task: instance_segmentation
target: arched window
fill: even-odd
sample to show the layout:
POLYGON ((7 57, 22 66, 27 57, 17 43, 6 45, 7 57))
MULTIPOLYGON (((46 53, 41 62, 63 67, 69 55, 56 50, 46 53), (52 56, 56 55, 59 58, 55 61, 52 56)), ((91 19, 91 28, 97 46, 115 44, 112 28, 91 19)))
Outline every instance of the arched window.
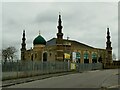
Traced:
POLYGON ((79 64, 80 62, 80 60, 81 56, 79 52, 76 52, 76 60, 79 64))
POLYGON ((84 63, 89 63, 89 56, 88 52, 85 52, 84 55, 84 63))
POLYGON ((98 54, 94 53, 92 55, 92 63, 97 63, 97 55, 98 54))
POLYGON ((89 56, 88 52, 85 52, 84 55, 84 59, 89 59, 89 56))
POLYGON ((52 54, 53 53, 49 53, 50 58, 52 54))

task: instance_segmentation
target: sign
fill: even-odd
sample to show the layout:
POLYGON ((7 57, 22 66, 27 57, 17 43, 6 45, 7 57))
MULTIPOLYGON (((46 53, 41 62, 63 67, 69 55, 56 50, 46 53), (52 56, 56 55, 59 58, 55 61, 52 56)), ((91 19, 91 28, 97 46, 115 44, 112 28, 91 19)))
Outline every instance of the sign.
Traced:
POLYGON ((70 54, 66 53, 64 53, 64 58, 68 60, 69 58, 70 60, 70 54))
POLYGON ((71 63, 71 70, 75 70, 76 68, 76 64, 75 63, 71 63))
POLYGON ((76 62, 76 52, 72 52, 72 61, 75 62, 76 62))

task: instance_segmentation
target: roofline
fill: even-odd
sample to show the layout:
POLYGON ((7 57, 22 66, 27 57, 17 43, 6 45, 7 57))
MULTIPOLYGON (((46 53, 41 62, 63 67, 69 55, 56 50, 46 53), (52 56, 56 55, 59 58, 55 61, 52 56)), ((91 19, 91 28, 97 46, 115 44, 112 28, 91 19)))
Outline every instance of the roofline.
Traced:
POLYGON ((48 42, 49 42, 54 39, 55 39, 57 38, 53 38, 47 41, 48 42))
POLYGON ((97 49, 101 50, 105 50, 107 49, 98 48, 94 48, 97 49))
MULTIPOLYGON (((97 48, 93 47, 86 44, 82 43, 78 41, 72 40, 68 40, 69 41, 78 43, 90 48, 94 49, 105 50, 107 49, 97 48)), ((54 39, 58 39, 54 37, 54 38, 51 39, 46 42, 49 42, 54 39)), ((66 41, 67 41, 67 39, 62 39, 66 41)))
MULTIPOLYGON (((68 41, 75 42, 83 45, 87 47, 95 49, 94 48, 94 47, 88 45, 83 43, 77 42, 79 41, 72 40, 68 40, 68 41)), ((54 39, 58 39, 57 38, 53 38, 47 41, 48 42, 49 42, 54 39)), ((67 40, 68 39, 62 39, 65 41, 67 41, 67 40)))

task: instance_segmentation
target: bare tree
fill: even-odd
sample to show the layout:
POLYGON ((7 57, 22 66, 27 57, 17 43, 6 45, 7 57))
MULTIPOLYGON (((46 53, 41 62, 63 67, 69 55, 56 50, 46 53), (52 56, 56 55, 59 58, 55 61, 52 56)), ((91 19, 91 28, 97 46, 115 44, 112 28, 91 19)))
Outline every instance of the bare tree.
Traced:
POLYGON ((116 60, 116 56, 114 52, 112 56, 113 60, 116 60))
POLYGON ((4 61, 5 62, 9 61, 13 61, 14 56, 15 58, 15 53, 17 52, 16 48, 12 46, 9 47, 4 49, 2 49, 2 58, 4 61))

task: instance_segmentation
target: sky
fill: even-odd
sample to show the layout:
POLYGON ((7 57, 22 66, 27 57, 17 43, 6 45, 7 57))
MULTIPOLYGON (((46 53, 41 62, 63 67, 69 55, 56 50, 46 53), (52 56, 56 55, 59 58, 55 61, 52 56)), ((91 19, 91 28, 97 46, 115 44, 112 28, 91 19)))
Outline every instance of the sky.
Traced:
POLYGON ((6 2, 2 2, 2 39, 0 39, 2 42, 2 48, 5 48, 9 46, 14 46, 17 48, 18 52, 17 54, 19 59, 20 59, 20 51, 22 39, 22 33, 25 28, 26 34, 26 39, 27 49, 29 49, 33 46, 33 42, 34 38, 38 36, 40 29, 41 34, 46 40, 46 41, 56 37, 57 30, 58 16, 59 12, 61 13, 62 17, 62 21, 64 37, 66 40, 67 36, 69 36, 71 40, 75 40, 82 43, 98 48, 102 48, 105 49, 106 47, 106 37, 107 27, 111 28, 110 29, 111 40, 113 49, 113 53, 115 53, 118 59, 118 3, 116 2, 8 2, 5 0, 6 2))

